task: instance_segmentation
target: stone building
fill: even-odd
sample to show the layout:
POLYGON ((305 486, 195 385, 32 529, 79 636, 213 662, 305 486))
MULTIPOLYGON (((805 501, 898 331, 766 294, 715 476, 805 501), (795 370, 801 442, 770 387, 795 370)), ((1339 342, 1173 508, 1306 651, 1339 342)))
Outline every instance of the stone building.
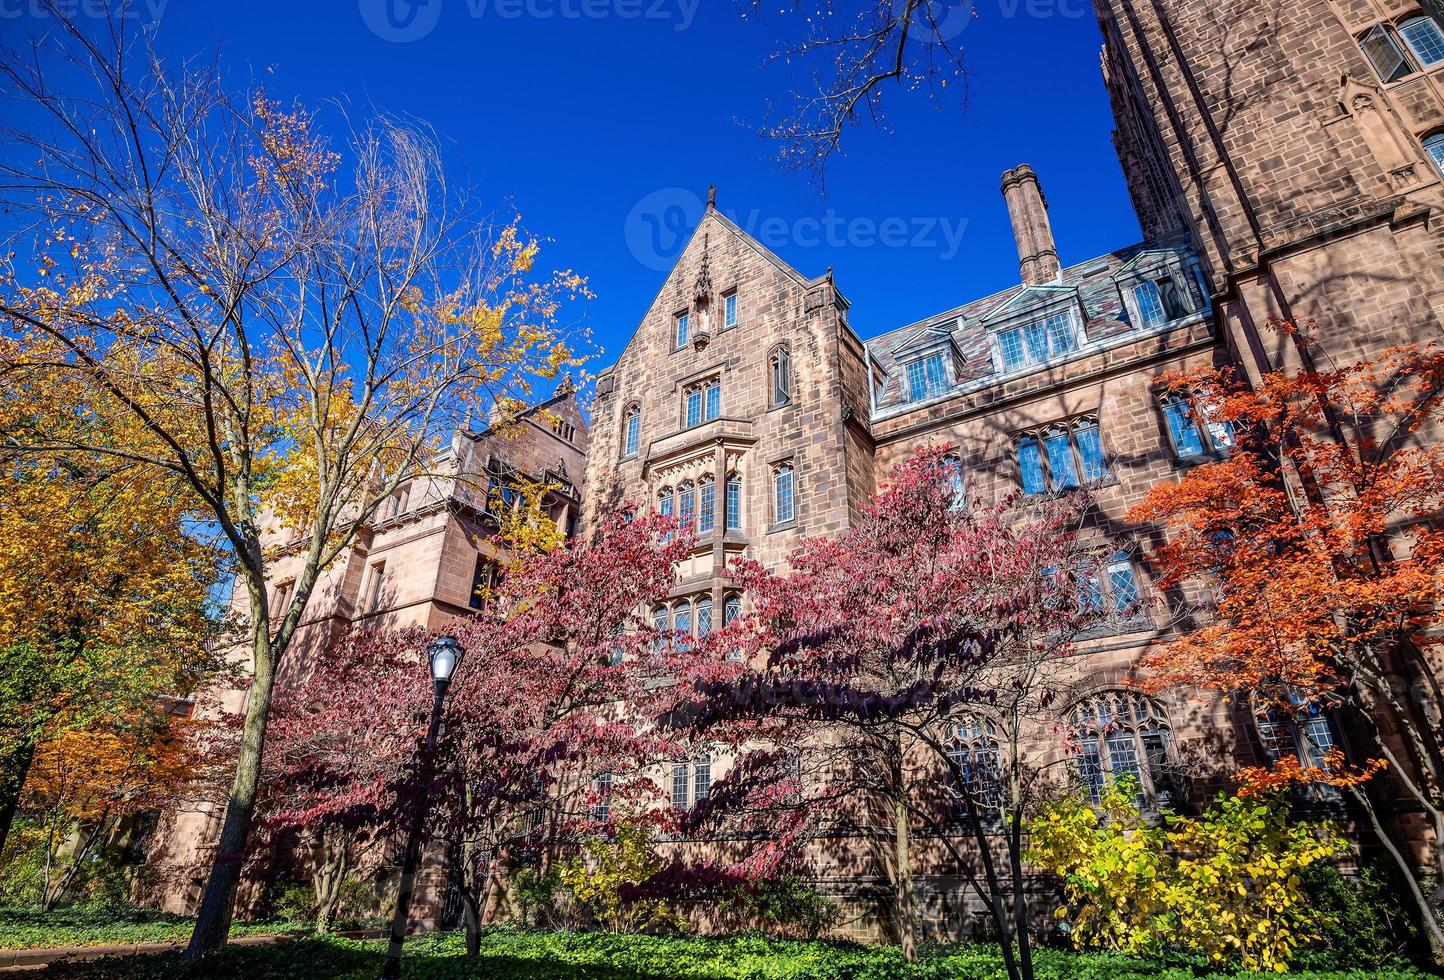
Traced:
MULTIPOLYGON (((568 420, 563 432, 535 423, 522 442, 502 446, 484 433, 459 437, 454 449, 471 473, 504 463, 539 476, 556 466, 566 489, 557 497, 558 521, 587 520, 625 498, 694 519, 700 534, 669 601, 652 611, 654 625, 693 631, 721 623, 744 607, 723 571, 741 553, 775 567, 806 537, 843 532, 895 462, 922 445, 946 447, 971 494, 1044 493, 1087 482, 1097 496, 1086 555, 1100 601, 1117 614, 1066 668, 1073 693, 1059 717, 1126 719, 1081 741, 1077 765, 1093 774, 1133 772, 1156 799, 1170 759, 1197 758, 1251 763, 1334 744, 1346 735, 1323 715, 1264 730, 1247 710, 1214 698, 1141 698, 1121 685, 1141 656, 1177 628, 1145 602, 1159 594, 1144 556, 1157 531, 1128 525, 1123 516, 1153 486, 1228 450, 1232 434, 1182 401, 1163 399, 1156 381, 1166 372, 1231 362, 1253 377, 1300 356, 1265 324, 1273 315, 1318 322, 1321 343, 1340 361, 1366 356, 1400 340, 1444 340, 1444 12, 1434 0, 1229 0, 1094 0, 1103 35, 1102 67, 1116 122, 1115 144, 1146 239, 1085 261, 1059 254, 1040 178, 1026 164, 1003 174, 1002 191, 1019 251, 1019 283, 991 297, 969 297, 912 325, 877 324, 851 306, 833 276, 797 272, 710 205, 615 364, 600 374, 588 428, 569 395, 551 407, 568 420)), ((312 626, 317 638, 357 618, 436 626, 465 611, 487 565, 476 544, 486 509, 465 494, 431 490, 400 501, 329 575, 312 626)), ((687 806, 723 771, 696 759, 671 780, 674 802, 687 806)), ((923 913, 941 928, 949 882, 922 875, 923 913)), ((859 874, 824 852, 815 870, 842 895, 859 874)), ((203 813, 182 835, 192 843, 208 839, 215 817, 203 813)))
MULTIPOLYGON (((565 535, 576 534, 580 517, 580 486, 588 443, 588 429, 573 386, 564 383, 557 394, 522 413, 512 425, 457 432, 448 449, 430 462, 428 475, 400 487, 342 555, 321 575, 276 683, 296 682, 314 661, 314 655, 347 629, 421 627, 440 631, 454 619, 481 608, 488 587, 495 584, 500 558, 490 539, 497 533, 499 508, 520 504, 512 481, 546 484, 545 510, 565 535)), ((209 858, 223 814, 219 806, 204 803, 182 809, 162 836, 164 847, 150 858, 152 865, 169 873, 162 899, 167 910, 193 912, 202 891, 209 858)), ((273 610, 285 610, 302 554, 282 550, 270 587, 273 610)), ((229 690, 218 693, 218 704, 205 703, 200 710, 243 711, 245 691, 229 690)), ((246 595, 238 589, 232 601, 232 613, 245 617, 246 595)), ((297 855, 278 854, 280 873, 297 855)), ((255 902, 254 893, 242 893, 242 904, 255 902)), ((434 889, 427 888, 425 900, 434 904, 434 889)))
MULTIPOLYGON (((1185 758, 1255 763, 1292 751, 1306 764, 1347 735, 1323 715, 1261 725, 1245 707, 1202 697, 1143 698, 1122 688, 1133 665, 1178 625, 1148 611, 1159 594, 1144 556, 1158 531, 1129 525, 1123 515, 1152 487, 1228 450, 1233 435, 1182 401, 1162 398, 1157 379, 1167 372, 1232 362, 1252 378, 1302 356, 1266 323, 1274 316, 1318 323, 1317 339, 1340 361, 1364 357, 1397 342, 1444 339, 1444 30, 1437 9, 1372 0, 1095 0, 1104 38, 1103 71, 1117 121, 1116 146, 1146 239, 1108 255, 1062 264, 1038 176, 1026 164, 1004 174, 1002 188, 1020 256, 1019 285, 907 325, 883 329, 852 308, 830 273, 813 278, 788 266, 711 205, 616 363, 599 375, 583 503, 588 517, 620 499, 644 500, 662 512, 691 515, 700 536, 669 602, 652 611, 654 625, 696 631, 731 617, 747 600, 730 590, 724 568, 739 553, 776 567, 803 537, 840 533, 897 460, 921 446, 946 447, 969 492, 985 499, 1091 484, 1097 497, 1088 535, 1091 587, 1117 616, 1065 669, 1073 696, 1059 717, 1130 719, 1082 740, 1075 764, 1086 773, 1134 773, 1150 796, 1160 795, 1171 762, 1185 758)), ((857 865, 836 850, 815 855, 817 877, 840 894, 860 894, 857 865)), ((721 772, 709 756, 674 778, 674 803, 685 806, 721 772)), ((940 930, 950 884, 923 871, 923 910, 940 930)))

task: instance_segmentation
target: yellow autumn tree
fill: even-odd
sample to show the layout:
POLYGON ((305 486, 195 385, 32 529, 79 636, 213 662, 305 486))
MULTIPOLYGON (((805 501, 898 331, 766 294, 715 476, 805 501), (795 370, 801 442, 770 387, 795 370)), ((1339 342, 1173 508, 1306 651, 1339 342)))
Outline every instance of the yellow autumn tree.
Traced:
POLYGON ((321 575, 403 482, 432 477, 431 462, 466 417, 484 417, 504 399, 527 400, 579 361, 563 328, 565 309, 587 289, 574 272, 538 273, 539 243, 513 217, 497 221, 471 204, 445 179, 436 138, 423 126, 378 114, 327 126, 308 108, 225 88, 222 71, 168 67, 142 44, 122 36, 92 37, 74 19, 58 18, 38 53, 2 65, 0 101, 25 104, 34 128, 0 149, 13 162, 4 205, 25 219, 0 268, 0 336, 8 342, 0 372, 83 405, 87 428, 23 424, 5 436, 32 455, 89 452, 133 464, 147 478, 178 482, 192 510, 234 554, 237 592, 248 614, 242 647, 251 677, 233 784, 188 956, 196 957, 224 943, 253 814, 273 684, 321 575), (287 608, 273 609, 266 585, 277 543, 285 541, 299 566, 287 608), (83 63, 86 71, 48 71, 66 59, 83 63))

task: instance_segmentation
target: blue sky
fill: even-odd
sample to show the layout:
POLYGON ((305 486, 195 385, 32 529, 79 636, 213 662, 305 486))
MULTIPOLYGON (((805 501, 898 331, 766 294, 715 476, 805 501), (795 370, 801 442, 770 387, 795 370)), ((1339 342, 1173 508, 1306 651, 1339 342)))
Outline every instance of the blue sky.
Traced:
POLYGON ((787 70, 762 67, 778 37, 796 29, 787 15, 744 21, 734 0, 250 0, 148 0, 159 13, 161 50, 181 55, 220 46, 224 62, 242 84, 253 73, 278 95, 347 100, 425 119, 449 142, 449 169, 474 184, 487 203, 516 206, 530 229, 551 239, 546 264, 587 274, 597 295, 583 312, 609 362, 629 336, 661 282, 680 218, 694 214, 709 183, 718 184, 720 208, 746 227, 772 218, 770 246, 806 275, 834 269, 859 331, 866 337, 1015 283, 1018 265, 999 189, 1001 171, 1027 160, 1041 175, 1064 263, 1076 262, 1138 240, 1139 233, 1109 139, 1112 125, 1098 64, 1099 34, 1088 0, 977 0, 977 14, 957 38, 969 59, 971 103, 936 108, 923 93, 890 92, 892 133, 858 128, 830 172, 827 198, 775 166, 770 145, 749 128, 789 86, 787 70))

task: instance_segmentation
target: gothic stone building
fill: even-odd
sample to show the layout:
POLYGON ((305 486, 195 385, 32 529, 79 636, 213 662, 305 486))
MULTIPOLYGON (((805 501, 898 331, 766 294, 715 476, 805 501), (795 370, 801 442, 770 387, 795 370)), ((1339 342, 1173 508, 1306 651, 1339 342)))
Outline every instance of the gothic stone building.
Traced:
MULTIPOLYGON (((496 583, 500 559, 490 539, 498 531, 498 508, 521 503, 510 487, 517 477, 550 487, 543 505, 562 533, 576 534, 580 517, 580 488, 589 433, 573 387, 567 383, 551 398, 529 408, 512 425, 457 432, 449 448, 430 463, 430 475, 401 486, 319 580, 277 683, 296 683, 313 664, 316 653, 350 628, 400 629, 410 627, 444 630, 449 622, 482 607, 488 587, 496 583)), ((194 912, 224 812, 214 803, 198 803, 183 809, 163 836, 163 849, 150 860, 167 878, 162 900, 169 911, 194 912)), ((285 611, 302 555, 278 538, 281 553, 270 585, 272 609, 285 611)), ((307 874, 297 852, 277 850, 273 875, 307 874)), ((216 704, 204 704, 200 710, 243 711, 244 689, 220 691, 216 704)), ((439 887, 431 880, 423 883, 427 914, 434 914, 439 887)), ((246 594, 237 589, 231 611, 240 618, 246 615, 246 594)), ((240 896, 243 907, 257 902, 253 886, 240 896)))
MULTIPOLYGON (((1128 525, 1123 516, 1152 487, 1228 450, 1231 434, 1158 390, 1163 373, 1231 362, 1253 378, 1300 356, 1265 324, 1275 315, 1319 324, 1318 339, 1340 361, 1362 357, 1399 342, 1439 340, 1444 309, 1444 38, 1439 11, 1407 0, 1094 0, 1104 37, 1103 68, 1117 123, 1115 141, 1146 240, 1095 259, 1061 265, 1038 176, 1025 164, 1002 176, 1020 259, 1020 284, 898 328, 869 322, 829 275, 810 277, 788 266, 711 205, 615 365, 599 375, 583 502, 588 517, 624 498, 694 519, 699 540, 668 603, 652 611, 654 625, 696 631, 734 615, 746 599, 730 590, 724 568, 741 553, 776 567, 804 537, 841 533, 895 463, 921 445, 948 448, 970 493, 989 500, 1013 491, 1043 494, 1086 482, 1097 489, 1088 535, 1093 590, 1117 616, 1063 671, 1073 696, 1059 717, 1114 717, 1123 723, 1082 740, 1080 768, 1096 773, 1132 772, 1156 796, 1172 759, 1211 759, 1255 764, 1281 752, 1314 753, 1344 738, 1326 717, 1301 719, 1298 727, 1260 726, 1244 706, 1204 696, 1145 699, 1122 688, 1135 664, 1176 625, 1146 611, 1159 594, 1144 556, 1158 530, 1128 525)), ((844 896, 870 875, 840 847, 813 855, 818 880, 844 896)), ((715 775, 708 757, 673 772, 672 802, 689 806, 715 775)), ((927 876, 920 878, 925 922, 946 931, 953 882, 927 876)))

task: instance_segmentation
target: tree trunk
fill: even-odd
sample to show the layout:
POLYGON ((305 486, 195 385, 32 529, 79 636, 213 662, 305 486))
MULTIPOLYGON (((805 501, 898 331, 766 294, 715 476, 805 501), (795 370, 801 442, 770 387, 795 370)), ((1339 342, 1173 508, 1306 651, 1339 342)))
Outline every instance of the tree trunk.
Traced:
POLYGON ((6 757, 0 767, 0 854, 3 852, 18 806, 26 779, 33 760, 37 744, 37 730, 32 728, 6 757))
POLYGON ((340 894, 350 867, 350 836, 344 829, 337 827, 327 827, 320 831, 313 852, 313 872, 312 879, 317 905, 316 933, 323 934, 331 932, 339 909, 340 894))
POLYGON ((895 839, 894 908, 897 934, 906 962, 913 963, 918 961, 915 920, 913 905, 913 890, 910 866, 910 840, 907 808, 901 800, 894 805, 895 839))
MULTIPOLYGON (((255 668, 253 682, 250 689, 235 776, 211 870, 190 942, 183 958, 191 962, 226 943, 234 909, 234 903, 254 810, 261 769, 261 759, 275 676, 275 665, 265 617, 256 617, 252 627, 252 646, 255 668)), ((257 595, 257 587, 252 583, 252 609, 262 608, 265 594, 257 595)))
POLYGON ((1355 787, 1349 791, 1366 813, 1376 837, 1394 861, 1405 882, 1415 906, 1429 946, 1431 960, 1436 967, 1444 966, 1444 930, 1432 905, 1418 883, 1412 864, 1387 835, 1379 819, 1372 802, 1361 788, 1355 787))

